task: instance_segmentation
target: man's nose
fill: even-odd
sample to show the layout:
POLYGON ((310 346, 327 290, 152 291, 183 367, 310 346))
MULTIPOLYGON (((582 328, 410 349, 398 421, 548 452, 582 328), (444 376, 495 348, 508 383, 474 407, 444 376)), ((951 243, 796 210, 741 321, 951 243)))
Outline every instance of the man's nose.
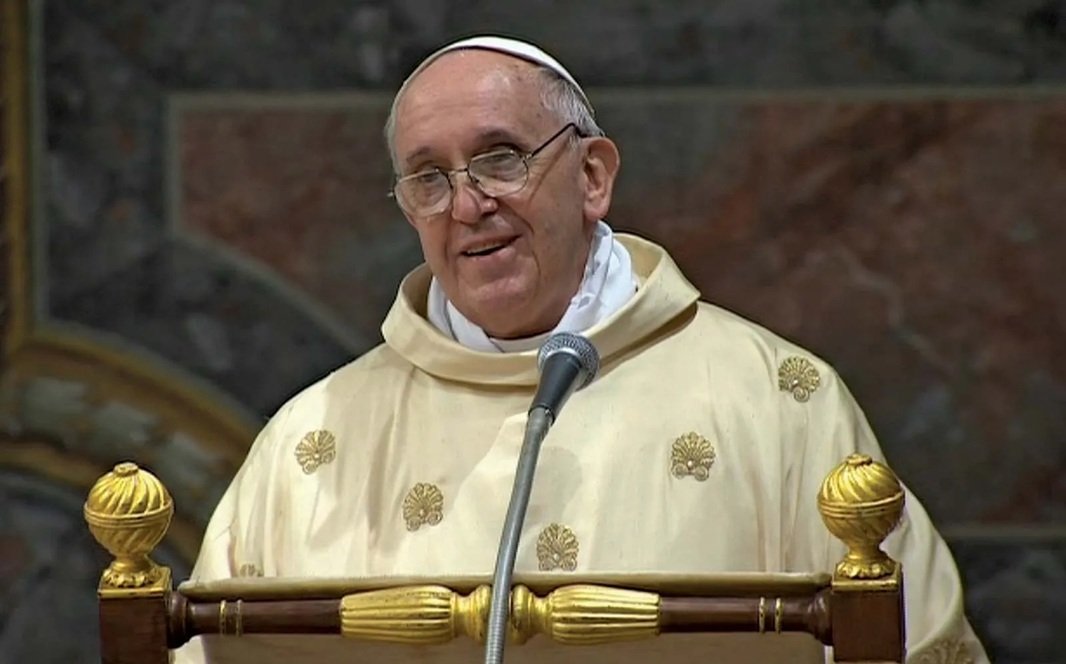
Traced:
POLYGON ((461 172, 454 175, 452 182, 453 186, 452 197, 452 216, 458 221, 468 224, 477 224, 484 215, 494 212, 497 208, 497 201, 493 198, 485 195, 477 186, 468 173, 461 172))

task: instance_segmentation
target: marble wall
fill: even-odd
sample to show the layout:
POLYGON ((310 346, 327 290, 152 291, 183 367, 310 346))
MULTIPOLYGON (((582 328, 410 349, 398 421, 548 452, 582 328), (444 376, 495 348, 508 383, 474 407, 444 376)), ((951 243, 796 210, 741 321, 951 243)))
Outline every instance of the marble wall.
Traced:
MULTIPOLYGON (((893 465, 924 502, 957 555, 973 623, 996 662, 1066 662, 1053 622, 1066 603, 1066 365, 1057 342, 1066 327, 1065 268, 1060 258, 1066 245, 1066 7, 1050 0, 993 3, 976 0, 784 0, 523 2, 191 0, 158 7, 135 2, 50 0, 38 4, 39 169, 42 197, 33 221, 36 321, 136 358, 221 401, 253 429, 292 392, 373 345, 399 278, 420 259, 415 236, 385 196, 391 178, 380 131, 392 90, 426 51, 456 36, 486 30, 525 36, 553 51, 587 85, 602 124, 622 147, 623 169, 610 222, 666 244, 704 295, 810 348, 835 365, 863 405, 893 465)), ((0 662, 34 649, 40 661, 94 661, 95 636, 89 628, 50 638, 24 629, 42 610, 31 576, 65 589, 82 624, 93 625, 91 594, 101 556, 77 525, 84 486, 0 466, 0 662)), ((0 392, 1 435, 37 433, 63 451, 105 466, 134 443, 93 446, 98 437, 70 434, 55 412, 33 419, 33 381, 0 392)), ((199 482, 182 516, 199 528, 237 462, 191 444, 171 444, 154 460, 178 494, 199 482)), ((173 544, 163 555, 183 575, 192 561, 173 544)), ((126 419, 111 417, 112 441, 125 441, 126 419)))

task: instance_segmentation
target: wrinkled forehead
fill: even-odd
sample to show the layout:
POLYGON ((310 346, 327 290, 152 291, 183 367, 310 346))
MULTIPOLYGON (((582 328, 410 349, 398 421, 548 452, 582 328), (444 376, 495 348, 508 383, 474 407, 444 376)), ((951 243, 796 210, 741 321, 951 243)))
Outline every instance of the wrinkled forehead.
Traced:
POLYGON ((446 103, 452 100, 461 100, 477 101, 489 94, 501 94, 529 98, 540 93, 543 88, 544 77, 538 65, 510 55, 489 50, 472 48, 453 51, 437 56, 429 63, 422 66, 406 81, 397 95, 394 103, 397 111, 424 103, 428 100, 446 103))
POLYGON ((401 160, 409 149, 416 149, 425 143, 437 143, 443 138, 465 139, 468 133, 501 129, 517 132, 538 131, 548 114, 542 100, 545 79, 537 65, 505 54, 479 49, 469 49, 445 53, 425 67, 404 86, 395 108, 395 147, 401 160))

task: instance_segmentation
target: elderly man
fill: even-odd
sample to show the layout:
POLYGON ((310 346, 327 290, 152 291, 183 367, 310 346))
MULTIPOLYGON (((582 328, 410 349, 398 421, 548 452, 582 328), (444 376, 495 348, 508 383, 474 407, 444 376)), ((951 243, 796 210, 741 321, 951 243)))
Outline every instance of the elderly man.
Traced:
MULTIPOLYGON (((620 162, 618 150, 595 123, 588 99, 564 67, 535 46, 485 36, 453 44, 426 58, 397 93, 386 130, 397 177, 393 195, 420 239, 426 263, 406 277, 383 327, 385 343, 298 394, 265 427, 210 523, 193 578, 201 580, 234 576, 367 576, 417 574, 488 574, 492 569, 530 399, 537 382, 536 349, 552 331, 576 331, 590 338, 602 356, 601 376, 573 399, 545 442, 517 561, 517 571, 604 572, 830 571, 844 550, 821 526, 814 499, 824 476, 854 451, 881 458, 880 449, 859 408, 832 369, 812 354, 737 316, 703 301, 662 249, 639 238, 615 236, 605 223, 620 162)), ((950 553, 917 500, 908 494, 905 518, 885 546, 907 569, 906 618, 910 661, 970 662, 986 657, 963 615, 960 582, 950 553)))

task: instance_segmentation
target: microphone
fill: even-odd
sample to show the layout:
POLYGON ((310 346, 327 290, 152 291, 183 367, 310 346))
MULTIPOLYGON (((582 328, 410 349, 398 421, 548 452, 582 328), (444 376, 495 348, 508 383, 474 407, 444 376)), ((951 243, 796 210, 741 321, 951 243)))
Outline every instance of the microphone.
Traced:
POLYGON ((573 392, 581 389, 589 384, 595 376, 599 367, 599 358, 595 347, 584 337, 569 333, 559 333, 549 337, 538 353, 538 368, 541 374, 540 382, 530 410, 542 408, 549 412, 554 421, 565 402, 573 392))
POLYGON ((521 529, 530 497, 537 459, 541 444, 571 393, 588 385, 594 379, 599 367, 599 356, 594 346, 584 337, 570 333, 558 333, 549 337, 538 354, 538 368, 542 376, 528 414, 525 434, 517 465, 515 478, 496 561, 486 642, 485 664, 501 664, 503 655, 510 604, 510 588, 521 529))

